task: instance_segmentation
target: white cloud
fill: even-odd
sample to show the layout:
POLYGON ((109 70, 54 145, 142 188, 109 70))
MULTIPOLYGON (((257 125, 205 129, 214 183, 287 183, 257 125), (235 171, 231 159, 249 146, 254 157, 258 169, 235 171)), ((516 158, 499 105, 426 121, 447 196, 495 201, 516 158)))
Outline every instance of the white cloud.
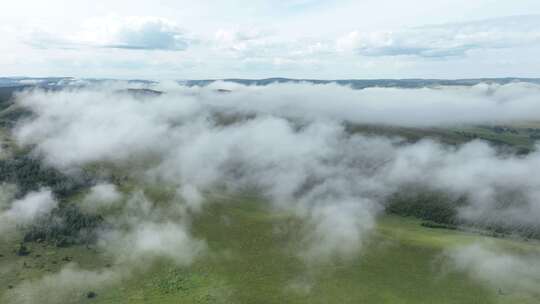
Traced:
POLYGON ((440 57, 463 56, 470 50, 483 49, 513 48, 540 44, 540 16, 534 15, 492 19, 480 21, 417 27, 390 31, 381 31, 367 32, 353 31, 337 40, 337 49, 343 51, 352 51, 363 56, 389 56, 410 55, 424 57, 440 57))
POLYGON ((31 192, 21 199, 13 201, 10 209, 5 212, 5 216, 10 219, 14 219, 19 224, 28 224, 38 217, 48 213, 57 206, 57 202, 54 198, 50 190, 43 189, 38 192, 31 192))
MULTIPOLYGON (((231 86, 234 93, 222 97, 218 103, 209 95, 200 95, 205 103, 221 105, 248 112, 253 111, 290 117, 313 118, 330 118, 355 122, 407 126, 435 126, 465 123, 478 123, 511 122, 517 120, 535 120, 540 108, 537 99, 540 89, 539 85, 520 83, 513 83, 505 85, 497 85, 481 84, 469 87, 449 87, 412 89, 390 88, 371 88, 356 90, 335 84, 320 85, 285 83, 261 87, 231 86)), ((223 83, 215 83, 210 88, 228 87, 223 83)))
POLYGON ((499 17, 540 13, 540 4, 533 0, 494 3, 490 0, 475 0, 474 6, 463 0, 443 0, 437 1, 415 0, 406 3, 392 0, 380 1, 288 1, 277 4, 270 1, 194 1, 181 0, 162 5, 148 4, 133 6, 126 0, 97 1, 95 6, 80 1, 52 0, 46 5, 22 0, 6 4, 0 14, 0 29, 4 38, 0 48, 0 68, 8 75, 28 74, 34 76, 66 75, 79 77, 126 78, 263 78, 276 76, 302 78, 461 78, 495 76, 499 77, 512 76, 535 77, 540 65, 537 54, 540 48, 534 36, 535 21, 516 19, 515 23, 499 17), (336 51, 336 40, 354 30, 358 33, 339 40, 338 50, 361 48, 360 53, 336 51), (488 29, 469 20, 481 20, 493 17, 488 29), (162 52, 157 56, 147 50, 185 50, 181 52, 162 52), (406 54, 389 60, 386 55, 406 54), (448 25, 422 27, 440 22, 448 25), (527 23, 534 25, 529 27, 519 25, 527 23), (31 13, 26 8, 30 6, 34 8, 31 13), (503 50, 494 55, 492 50, 503 50))
POLYGON ((457 210, 459 218, 473 225, 496 226, 503 227, 524 232, 535 231, 540 227, 536 221, 540 214, 540 176, 535 169, 540 163, 540 152, 536 151, 523 157, 499 155, 496 151, 485 142, 477 141, 470 142, 457 148, 448 147, 429 141, 424 141, 401 149, 384 173, 389 184, 410 184, 429 187, 449 194, 453 197, 466 196, 468 203, 457 210))
POLYGON ((537 287, 540 282, 540 256, 537 254, 533 255, 521 254, 517 252, 506 252, 500 247, 477 244, 460 247, 448 251, 447 254, 454 269, 465 272, 473 278, 490 287, 497 289, 500 296, 532 295, 537 298, 540 294, 537 287))
POLYGON ((193 237, 190 233, 189 226, 185 223, 181 209, 174 205, 158 206, 140 191, 135 191, 120 207, 120 214, 106 216, 108 228, 100 232, 98 244, 105 252, 113 257, 117 263, 124 264, 128 266, 135 262, 142 268, 148 267, 151 263, 159 259, 167 259, 181 266, 188 265, 206 250, 206 243, 193 237))
POLYGON ((152 17, 136 17, 132 16, 128 17, 108 16, 109 17, 91 19, 85 22, 79 31, 64 34, 51 32, 37 28, 31 29, 24 38, 25 42, 32 46, 40 48, 52 48, 77 49, 89 47, 141 50, 162 50, 177 51, 184 50, 188 47, 190 40, 185 34, 183 30, 173 21, 164 18, 152 17))
POLYGON ((151 17, 127 17, 123 18, 111 17, 89 21, 86 25, 87 29, 82 32, 81 40, 94 45, 111 48, 137 49, 148 50, 185 50, 188 46, 188 42, 181 28, 175 22, 163 18, 151 17))
POLYGON ((118 192, 116 186, 112 184, 99 184, 92 187, 89 192, 84 198, 81 204, 82 209, 88 212, 94 212, 111 207, 115 203, 122 199, 122 194, 118 192))
POLYGON ((227 44, 232 44, 232 45, 243 42, 261 39, 269 36, 271 34, 267 31, 255 28, 251 28, 246 30, 232 29, 220 29, 215 33, 215 38, 218 43, 227 44))
POLYGON ((179 265, 189 265, 199 255, 206 249, 206 244, 202 241, 192 239, 186 228, 181 225, 169 222, 163 223, 140 223, 134 227, 132 231, 122 235, 117 239, 110 240, 111 242, 107 244, 107 250, 112 251, 122 261, 133 262, 148 261, 149 258, 162 258, 169 259, 175 262, 179 265))
POLYGON ((49 163, 61 169, 79 168, 96 162, 113 163, 144 183, 170 187, 173 207, 159 208, 140 193, 120 202, 125 218, 110 218, 111 234, 105 233, 108 248, 131 260, 154 254, 175 259, 174 252, 184 244, 188 253, 178 252, 179 262, 197 254, 188 250, 200 242, 190 238, 184 217, 201 210, 204 192, 219 189, 227 193, 255 188, 276 207, 297 215, 311 225, 303 237, 306 251, 301 254, 309 260, 351 256, 362 248, 387 197, 404 185, 417 185, 447 192, 454 196, 467 196, 470 204, 460 210, 460 216, 467 221, 532 227, 540 214, 538 171, 540 152, 522 156, 501 155, 486 143, 474 142, 455 148, 429 141, 407 144, 391 138, 347 134, 342 121, 403 126, 436 126, 460 123, 483 123, 525 121, 537 118, 540 110, 537 100, 539 86, 530 84, 482 85, 470 87, 444 87, 415 89, 377 88, 358 90, 336 85, 276 84, 265 86, 249 86, 219 82, 206 87, 170 86, 168 92, 151 99, 142 99, 114 92, 119 88, 114 86, 95 87, 49 93, 36 91, 21 95, 18 102, 34 111, 36 115, 18 125, 15 135, 20 144, 31 145, 49 163), (511 208, 498 208, 501 196, 518 192, 522 201, 511 208), (163 232, 163 240, 147 241, 148 232, 163 232), (233 89, 228 95, 215 91, 220 88, 233 89), (231 124, 219 124, 230 115, 234 118, 231 124), (178 236, 177 244, 172 241, 174 235, 178 236), (136 248, 138 253, 125 248, 136 248))
POLYGON ((22 198, 18 199, 14 199, 16 187, 12 185, 8 185, 2 184, 0 190, 0 232, 10 231, 19 225, 27 225, 32 224, 33 221, 49 213, 55 208, 56 208, 58 203, 53 196, 51 191, 47 189, 42 189, 36 192, 31 192, 22 198))
POLYGON ((59 272, 51 274, 47 274, 42 277, 33 279, 26 280, 4 295, 1 299, 9 303, 20 303, 24 304, 43 303, 47 304, 62 303, 73 300, 77 298, 83 299, 87 293, 93 290, 99 290, 104 287, 117 283, 121 280, 122 276, 121 272, 116 272, 110 269, 92 270, 83 269, 75 264, 71 263, 63 267, 59 272))

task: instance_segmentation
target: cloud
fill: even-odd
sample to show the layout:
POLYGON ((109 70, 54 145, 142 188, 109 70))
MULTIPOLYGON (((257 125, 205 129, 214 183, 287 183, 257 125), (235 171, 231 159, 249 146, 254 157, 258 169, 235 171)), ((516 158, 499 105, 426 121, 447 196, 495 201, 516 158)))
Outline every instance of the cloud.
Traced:
POLYGON ((528 121, 536 121, 536 113, 540 112, 540 107, 537 102, 537 95, 540 91, 540 86, 526 83, 513 83, 505 85, 489 84, 484 83, 469 87, 449 87, 412 89, 394 88, 369 88, 361 90, 354 90, 348 87, 335 84, 319 85, 289 83, 247 87, 229 83, 214 83, 208 89, 229 88, 235 92, 216 99, 211 95, 200 95, 203 102, 217 106, 226 107, 239 111, 260 113, 304 119, 331 119, 366 124, 380 124, 400 126, 437 126, 463 124, 504 123, 523 120, 528 121))
POLYGON ((352 51, 358 54, 366 56, 415 56, 431 58, 440 58, 466 55, 469 51, 479 49, 499 49, 521 47, 526 47, 540 44, 540 33, 538 29, 540 25, 540 16, 532 15, 491 19, 471 22, 436 25, 410 28, 393 31, 382 31, 366 32, 354 31, 347 34, 337 40, 337 49, 343 51, 352 51))
POLYGON ((224 29, 220 29, 216 31, 214 38, 210 43, 220 55, 232 56, 234 58, 244 59, 261 58, 268 58, 284 52, 288 42, 274 35, 270 30, 255 27, 244 29, 238 28, 224 29))
POLYGON ((206 248, 206 244, 202 241, 192 239, 184 226, 171 222, 142 222, 131 228, 129 232, 120 234, 118 230, 109 231, 100 241, 102 246, 120 262, 136 263, 153 261, 160 258, 171 260, 179 265, 183 266, 191 264, 193 260, 204 252, 206 248))
POLYGON ((227 44, 235 44, 250 41, 261 39, 269 36, 269 32, 260 29, 252 28, 247 30, 231 29, 219 29, 215 34, 215 38, 218 43, 227 44))
POLYGON ((537 287, 540 282, 540 256, 536 255, 528 255, 506 252, 500 248, 478 244, 465 246, 456 248, 447 252, 447 254, 454 269, 460 271, 468 273, 471 277, 488 286, 497 289, 500 295, 512 296, 517 294, 522 295, 525 293, 538 297, 540 294, 537 287))
POLYGON ((31 192, 27 194, 24 198, 17 200, 13 201, 11 208, 6 212, 6 216, 12 218, 16 218, 18 222, 23 223, 27 223, 31 222, 35 218, 48 213, 57 206, 57 202, 53 197, 51 190, 43 189, 37 192, 31 192))
POLYGON ((357 198, 351 196, 350 201, 344 200, 336 201, 326 201, 320 202, 320 207, 316 208, 311 208, 308 218, 308 224, 307 229, 313 230, 307 233, 303 240, 305 247, 298 255, 309 263, 314 263, 331 260, 335 257, 340 258, 351 258, 356 256, 364 242, 369 236, 369 232, 375 227, 375 219, 374 215, 382 208, 372 201, 359 202, 357 198))
POLYGON ((19 144, 31 146, 49 164, 68 171, 96 163, 113 163, 141 185, 158 185, 171 190, 170 201, 156 203, 138 191, 117 202, 123 216, 106 219, 110 228, 102 233, 103 248, 112 255, 127 260, 159 256, 185 263, 198 256, 204 245, 189 235, 189 215, 201 211, 205 192, 217 191, 232 193, 255 190, 274 207, 295 215, 305 223, 299 255, 309 261, 349 257, 361 250, 389 196, 410 185, 443 191, 454 197, 467 196, 468 204, 459 210, 460 220, 471 222, 506 224, 531 228, 540 214, 538 195, 540 186, 536 170, 540 162, 540 153, 533 152, 526 156, 503 154, 487 144, 477 141, 455 147, 431 141, 407 143, 398 138, 347 133, 342 122, 404 126, 437 126, 461 123, 477 124, 535 120, 540 110, 537 101, 538 85, 518 83, 503 85, 483 84, 471 87, 445 87, 414 89, 376 88, 357 90, 337 85, 275 84, 260 87, 218 82, 206 87, 162 86, 169 88, 165 94, 147 99, 118 92, 118 86, 107 85, 53 92, 32 91, 18 96, 17 102, 33 111, 35 115, 19 124, 14 133, 19 144), (501 199, 518 192, 520 203, 500 208, 501 199), (219 88, 231 89, 230 94, 219 93, 219 88))
POLYGON ((79 163, 108 160, 113 161, 130 157, 151 156, 165 148, 169 144, 162 140, 167 137, 170 122, 184 118, 197 111, 198 106, 190 97, 186 97, 182 103, 174 105, 169 97, 162 99, 156 103, 150 103, 143 100, 135 101, 131 95, 115 93, 118 86, 114 86, 103 92, 98 90, 81 92, 65 91, 58 94, 31 94, 20 99, 22 104, 31 108, 37 113, 39 118, 32 124, 25 125, 18 132, 18 138, 22 143, 45 139, 40 148, 49 151, 45 154, 52 156, 48 160, 55 165, 60 167, 73 165, 79 163), (58 149, 65 149, 68 142, 72 153, 61 158, 56 158, 48 152, 58 149), (71 115, 84 108, 88 111, 80 117, 71 115), (111 107, 111 99, 116 99, 115 105, 111 107), (62 125, 70 127, 62 129, 62 125), (51 134, 58 133, 58 137, 51 134), (64 139, 68 141, 61 143, 64 139), (112 128, 115 132, 111 133, 112 128))
POLYGON ((40 29, 33 29, 25 36, 25 42, 30 45, 39 48, 49 48, 76 49, 88 47, 107 48, 138 50, 155 50, 182 51, 188 48, 190 41, 186 36, 183 30, 174 22, 165 18, 151 17, 125 17, 107 16, 109 17, 92 19, 85 22, 83 27, 80 31, 66 35, 62 34, 57 34, 40 29))
POLYGON ((285 39, 271 30, 253 27, 244 29, 235 28, 233 29, 221 29, 216 32, 214 40, 210 42, 217 53, 216 55, 221 57, 226 56, 241 60, 240 62, 245 68, 261 70, 277 69, 278 70, 286 70, 303 69, 307 67, 316 67, 320 65, 322 57, 334 54, 332 46, 326 39, 309 37, 296 39, 285 39))
POLYGON ((108 18, 93 20, 87 24, 88 30, 83 34, 88 41, 92 42, 96 45, 109 48, 115 48, 149 50, 185 50, 188 46, 188 42, 183 32, 175 22, 163 18, 149 17, 130 17, 119 19, 110 17, 108 18))
POLYGON ((117 187, 112 184, 99 184, 92 187, 89 192, 84 198, 80 205, 83 210, 87 212, 96 213, 101 210, 110 208, 115 203, 122 199, 122 194, 118 192, 117 187))
POLYGON ((117 283, 122 279, 122 273, 110 269, 92 270, 81 269, 77 264, 70 263, 62 268, 59 272, 46 275, 40 278, 26 280, 4 295, 3 300, 9 303, 42 303, 46 304, 51 303, 62 303, 68 300, 81 299, 85 299, 87 292, 98 290, 101 288, 117 283))
POLYGON ((53 196, 51 191, 47 189, 42 189, 38 191, 29 193, 21 199, 13 200, 14 186, 4 185, 2 188, 2 199, 7 200, 1 204, 10 206, 0 211, 0 231, 3 231, 15 228, 18 225, 29 225, 35 220, 51 212, 58 204, 53 196))
POLYGON ((458 209, 458 215, 460 219, 470 224, 482 227, 497 226, 507 228, 511 231, 520 231, 525 234, 540 230, 536 219, 540 216, 540 192, 539 174, 533 169, 540 164, 540 152, 536 151, 522 157, 500 154, 486 143, 479 141, 473 141, 456 148, 447 146, 429 141, 423 141, 416 144, 402 148, 384 172, 385 178, 389 184, 410 184, 425 186, 447 193, 454 197, 466 196, 469 202, 458 209))
MULTIPOLYGON (((86 89, 51 93, 35 92, 20 96, 19 102, 36 112, 35 119, 22 123, 16 132, 19 142, 26 144, 37 144, 36 150, 50 164, 65 170, 82 167, 95 162, 109 162, 141 174, 133 173, 144 183, 167 185, 177 188, 180 201, 171 202, 172 205, 184 203, 192 211, 200 210, 202 192, 221 187, 232 193, 252 188, 260 189, 262 194, 277 206, 292 211, 300 217, 311 219, 314 223, 325 217, 339 217, 342 224, 338 230, 330 231, 335 225, 323 224, 306 236, 306 246, 320 246, 321 242, 316 240, 331 241, 331 235, 347 235, 347 242, 340 242, 313 256, 327 257, 349 255, 359 249, 371 226, 367 221, 359 222, 357 217, 341 217, 342 213, 326 205, 343 204, 353 214, 364 217, 374 216, 378 211, 369 199, 364 199, 373 188, 365 179, 369 178, 349 167, 350 163, 365 164, 378 162, 339 151, 351 151, 361 144, 377 146, 376 141, 364 140, 350 141, 343 135, 343 128, 339 123, 323 121, 309 124, 299 129, 282 117, 264 116, 226 126, 216 125, 216 109, 197 96, 201 94, 220 99, 222 95, 210 88, 197 94, 197 88, 182 88, 149 100, 141 100, 128 95, 113 94, 106 87, 89 93, 86 89), (366 187, 354 187, 364 183, 366 187), (294 202, 288 205, 283 202, 294 202)), ((186 257, 194 257, 199 250, 198 242, 190 238, 187 230, 182 224, 182 210, 156 208, 152 202, 136 194, 132 199, 128 199, 124 208, 125 218, 116 216, 110 219, 110 228, 102 234, 103 247, 114 255, 130 259, 143 258, 149 254, 173 259, 182 257, 182 250, 187 250, 186 257)))
MULTIPOLYGON (((146 197, 141 191, 136 190, 125 199, 119 200, 121 195, 111 184, 101 184, 92 188, 82 202, 88 208, 98 208, 90 204, 100 204, 107 208, 114 201, 116 210, 102 213, 105 223, 97 232, 98 237, 96 245, 99 249, 100 256, 112 261, 112 265, 102 268, 85 269, 74 263, 67 264, 57 272, 39 278, 24 280, 14 288, 5 294, 3 300, 9 303, 59 303, 79 298, 84 299, 87 292, 94 291, 99 293, 100 289, 109 287, 131 277, 134 271, 147 271, 157 261, 167 260, 179 266, 189 265, 206 251, 206 243, 192 237, 179 209, 172 206, 166 207, 157 205, 146 197)), ((37 193, 23 199, 25 202, 36 201, 37 193)), ((15 200, 14 204, 22 205, 15 200)))

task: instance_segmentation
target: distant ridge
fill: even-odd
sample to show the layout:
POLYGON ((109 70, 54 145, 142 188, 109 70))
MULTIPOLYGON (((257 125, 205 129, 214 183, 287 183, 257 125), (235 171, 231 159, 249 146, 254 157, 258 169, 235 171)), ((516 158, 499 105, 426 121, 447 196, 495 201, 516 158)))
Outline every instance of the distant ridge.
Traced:
MULTIPOLYGON (((325 84, 329 84, 334 83, 340 85, 349 86, 355 89, 360 89, 372 87, 379 87, 416 88, 442 86, 473 86, 481 83, 500 84, 504 84, 520 82, 540 84, 540 78, 521 78, 517 77, 495 78, 446 79, 423 79, 419 78, 401 79, 337 79, 333 80, 315 79, 299 79, 274 77, 276 78, 250 79, 235 78, 213 79, 187 80, 178 80, 177 83, 188 86, 205 86, 218 81, 223 81, 246 85, 264 86, 269 84, 296 83, 325 84)), ((125 81, 129 83, 134 84, 150 86, 158 83, 157 81, 136 79, 127 80, 65 77, 0 77, 0 87, 18 87, 27 86, 49 88, 61 88, 65 86, 82 86, 96 84, 111 81, 125 81)))
POLYGON ((218 81, 223 81, 236 83, 246 85, 254 85, 261 86, 278 83, 300 83, 323 84, 329 84, 334 83, 340 85, 345 85, 357 89, 373 87, 388 87, 411 88, 415 88, 439 86, 472 86, 482 83, 501 84, 505 84, 517 82, 522 82, 540 84, 540 78, 525 78, 509 77, 507 78, 482 78, 460 79, 451 80, 445 79, 417 79, 413 78, 409 79, 341 79, 331 80, 309 79, 276 78, 254 79, 246 79, 234 78, 220 79, 190 80, 180 81, 180 83, 190 86, 205 86, 218 81))

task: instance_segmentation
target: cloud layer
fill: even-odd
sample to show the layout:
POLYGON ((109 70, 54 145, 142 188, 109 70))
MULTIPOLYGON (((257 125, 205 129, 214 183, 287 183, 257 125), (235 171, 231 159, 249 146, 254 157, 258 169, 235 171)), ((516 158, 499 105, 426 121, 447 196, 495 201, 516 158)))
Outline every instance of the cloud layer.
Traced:
MULTIPOLYGON (((152 98, 138 98, 126 93, 119 93, 116 86, 46 93, 38 91, 21 95, 18 103, 31 109, 36 115, 18 127, 14 135, 21 144, 34 146, 49 164, 68 171, 93 163, 112 162, 151 182, 164 183, 177 188, 177 195, 191 212, 200 210, 204 190, 221 189, 233 192, 256 188, 278 208, 287 208, 313 224, 313 228, 305 239, 310 251, 328 257, 335 253, 349 255, 360 248, 366 232, 372 228, 375 216, 381 211, 385 199, 403 186, 412 184, 447 192, 453 197, 468 196, 471 204, 459 210, 464 221, 526 226, 532 225, 540 209, 536 204, 540 186, 535 169, 540 159, 537 151, 523 157, 501 155, 486 143, 473 142, 457 148, 429 141, 405 145, 400 139, 348 134, 342 125, 344 121, 365 124, 385 124, 397 126, 437 126, 461 123, 499 123, 534 120, 540 111, 536 99, 540 87, 531 84, 481 85, 472 87, 411 89, 380 88, 356 90, 336 85, 278 84, 261 87, 249 87, 225 83, 216 83, 207 87, 169 86, 168 93, 152 98), (519 190, 521 203, 500 209, 501 198, 519 190), (222 94, 216 88, 232 88, 232 93, 222 94)), ((110 197, 111 203, 118 199, 111 186, 98 186, 91 191, 88 202, 95 196, 110 197)), ((150 217, 150 226, 156 224, 151 212, 150 217)), ((141 235, 133 235, 136 244, 141 235)), ((165 226, 157 229, 171 230, 165 226)))
POLYGON ((84 23, 83 28, 78 32, 67 35, 59 35, 38 29, 30 31, 26 40, 27 43, 38 48, 53 48, 76 49, 88 47, 107 48, 138 50, 157 50, 180 51, 185 50, 189 44, 184 32, 175 22, 163 18, 151 17, 126 17, 124 18, 112 16, 109 17, 92 19, 84 23))
MULTIPOLYGON (((154 15, 144 13, 140 15, 98 15, 79 20, 71 26, 49 26, 34 23, 0 26, 0 31, 13 41, 7 41, 3 64, 13 69, 13 60, 20 57, 12 48, 16 48, 28 56, 18 66, 21 72, 9 74, 51 75, 58 74, 85 77, 117 77, 171 79, 216 78, 264 78, 274 76, 298 78, 411 78, 428 77, 432 78, 523 77, 535 77, 534 71, 538 63, 534 55, 540 47, 538 15, 512 16, 449 23, 448 19, 432 20, 428 23, 383 24, 375 27, 349 21, 346 26, 338 26, 342 21, 330 23, 327 29, 317 22, 311 31, 290 20, 284 23, 238 22, 209 23, 198 27, 189 22, 194 16, 154 15), (42 73, 26 73, 27 65, 42 73), (154 57, 156 51, 161 53, 154 57)), ((256 13, 247 8, 243 13, 256 13)), ((339 11, 347 17, 350 12, 339 11)), ((315 6, 333 6, 319 3, 315 6)))
MULTIPOLYGON (((160 95, 133 94, 127 83, 115 82, 89 86, 76 86, 57 91, 30 91, 18 95, 16 103, 30 110, 35 114, 18 124, 13 134, 18 144, 29 147, 47 163, 69 174, 74 174, 94 165, 122 174, 130 183, 121 187, 100 181, 80 201, 83 212, 104 214, 105 225, 98 233, 98 248, 117 265, 117 280, 128 275, 132 265, 150 265, 161 258, 181 266, 188 265, 209 251, 204 240, 192 236, 190 224, 193 215, 204 211, 208 193, 233 194, 257 192, 268 206, 297 217, 302 224, 296 254, 308 264, 355 257, 363 249, 390 197, 406 189, 427 189, 441 192, 452 198, 466 197, 466 203, 457 209, 460 223, 500 226, 513 229, 537 229, 536 219, 540 216, 540 177, 536 169, 540 164, 540 152, 536 151, 521 156, 499 150, 482 141, 473 141, 459 146, 450 146, 431 140, 408 142, 398 137, 348 132, 345 123, 402 126, 444 126, 459 124, 503 123, 536 119, 540 110, 536 101, 540 89, 537 85, 518 83, 503 85, 483 84, 471 87, 442 87, 418 89, 376 88, 357 90, 337 85, 275 84, 260 87, 217 82, 205 87, 187 87, 172 83, 155 84, 152 88, 165 91, 160 95), (144 187, 159 187, 165 198, 158 200, 146 194, 144 187)), ((56 202, 44 191, 28 195, 20 201, 7 200, 4 214, 24 223, 54 207, 56 202)), ((467 268, 468 260, 453 265, 458 269, 467 268)), ((99 277, 101 273, 86 274, 99 277)))
POLYGON ((358 32, 354 31, 344 36, 338 40, 338 48, 345 50, 352 50, 360 55, 371 56, 414 56, 440 58, 455 56, 465 56, 469 51, 479 49, 490 49, 509 48, 534 45, 540 43, 540 22, 538 16, 519 16, 472 22, 418 27, 395 31, 358 32))

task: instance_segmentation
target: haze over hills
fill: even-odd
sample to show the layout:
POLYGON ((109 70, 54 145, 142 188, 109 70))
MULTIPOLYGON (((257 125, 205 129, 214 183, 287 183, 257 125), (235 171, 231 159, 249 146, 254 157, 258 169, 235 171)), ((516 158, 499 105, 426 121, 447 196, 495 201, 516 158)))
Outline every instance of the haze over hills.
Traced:
POLYGON ((394 302, 398 298, 408 302, 477 303, 536 303, 538 299, 540 248, 538 153, 536 142, 540 138, 539 105, 540 82, 536 79, 421 80, 353 80, 335 81, 283 79, 162 81, 128 80, 90 80, 70 78, 2 78, 4 97, 0 105, 0 214, 1 224, 0 271, 1 299, 8 303, 107 303, 148 301, 154 303, 251 303, 263 300, 272 303, 394 302), (430 293, 410 292, 429 285, 430 293))
MULTIPOLYGON (((269 78, 263 79, 237 79, 233 78, 215 79, 185 80, 180 80, 177 82, 190 86, 204 86, 219 81, 230 82, 247 85, 265 85, 277 83, 297 83, 301 82, 315 84, 327 84, 334 83, 351 87, 357 89, 372 87, 393 87, 414 88, 434 86, 469 86, 484 83, 506 84, 514 82, 536 83, 540 83, 540 78, 528 78, 509 77, 505 78, 489 78, 467 79, 344 79, 334 80, 312 79, 269 78)), ((0 77, 0 87, 28 86, 34 86, 49 87, 71 85, 78 83, 97 83, 107 81, 114 81, 114 79, 81 79, 70 77, 0 77)), ((147 80, 125 80, 129 83, 154 84, 158 81, 147 80)))

